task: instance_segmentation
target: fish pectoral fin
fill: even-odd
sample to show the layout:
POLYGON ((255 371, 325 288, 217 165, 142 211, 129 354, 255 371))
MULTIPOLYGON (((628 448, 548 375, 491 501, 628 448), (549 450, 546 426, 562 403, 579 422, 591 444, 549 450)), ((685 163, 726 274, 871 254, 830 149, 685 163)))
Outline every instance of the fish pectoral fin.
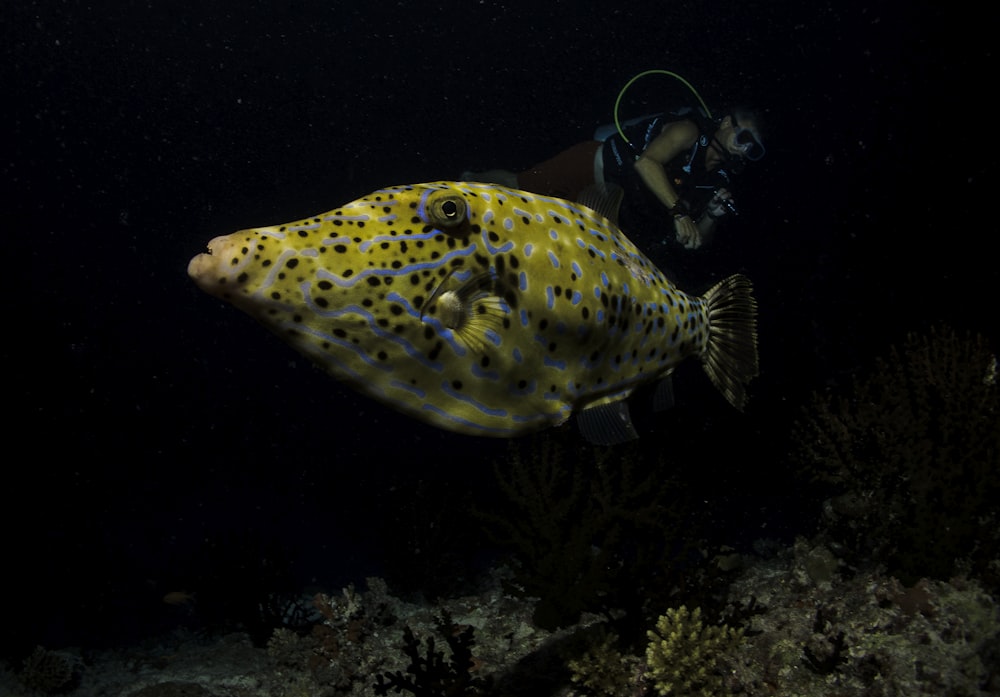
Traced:
POLYGON ((421 308, 420 317, 433 316, 445 327, 452 330, 468 348, 480 352, 485 349, 490 330, 499 336, 503 325, 503 318, 510 312, 506 302, 496 294, 496 278, 488 272, 475 275, 453 288, 446 288, 455 271, 451 271, 441 282, 421 308))
POLYGON ((609 446, 619 444, 639 437, 630 417, 628 405, 624 398, 613 400, 588 406, 577 414, 577 422, 581 432, 585 439, 596 445, 609 446))

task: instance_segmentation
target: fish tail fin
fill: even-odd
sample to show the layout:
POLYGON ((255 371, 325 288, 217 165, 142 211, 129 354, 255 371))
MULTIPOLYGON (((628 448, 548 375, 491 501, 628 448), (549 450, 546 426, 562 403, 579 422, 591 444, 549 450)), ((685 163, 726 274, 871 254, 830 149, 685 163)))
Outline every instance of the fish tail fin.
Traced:
POLYGON ((733 406, 742 411, 747 400, 746 387, 748 382, 759 374, 757 342, 757 305, 750 279, 740 274, 736 274, 722 280, 706 292, 703 297, 707 304, 709 321, 709 337, 708 344, 702 359, 703 367, 711 380, 733 406))

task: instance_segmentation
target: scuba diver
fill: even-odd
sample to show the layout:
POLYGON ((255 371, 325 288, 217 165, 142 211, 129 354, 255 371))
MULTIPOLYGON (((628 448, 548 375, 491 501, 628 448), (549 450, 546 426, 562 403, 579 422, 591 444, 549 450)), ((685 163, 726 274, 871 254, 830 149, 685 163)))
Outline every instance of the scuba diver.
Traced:
POLYGON ((481 172, 464 172, 461 178, 471 181, 491 182, 544 195, 579 201, 587 189, 603 183, 617 184, 625 191, 619 219, 620 226, 630 235, 660 228, 666 220, 679 244, 688 249, 699 249, 711 239, 721 218, 738 213, 731 189, 733 178, 741 173, 747 161, 758 161, 765 153, 761 135, 762 119, 758 113, 746 107, 734 108, 718 121, 711 118, 707 107, 692 107, 640 117, 619 125, 616 106, 616 122, 597 129, 592 140, 582 142, 522 172, 498 169, 481 172))

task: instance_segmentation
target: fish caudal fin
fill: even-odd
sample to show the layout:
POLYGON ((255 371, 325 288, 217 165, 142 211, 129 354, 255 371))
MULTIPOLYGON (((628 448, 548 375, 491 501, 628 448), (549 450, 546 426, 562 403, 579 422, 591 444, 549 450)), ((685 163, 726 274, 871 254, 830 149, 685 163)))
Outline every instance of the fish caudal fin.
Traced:
POLYGON ((721 281, 707 291, 703 297, 707 304, 710 330, 708 344, 702 359, 704 369, 711 380, 733 406, 742 411, 747 400, 746 387, 748 382, 759 374, 757 343, 757 303, 753 296, 751 280, 740 274, 736 274, 721 281))

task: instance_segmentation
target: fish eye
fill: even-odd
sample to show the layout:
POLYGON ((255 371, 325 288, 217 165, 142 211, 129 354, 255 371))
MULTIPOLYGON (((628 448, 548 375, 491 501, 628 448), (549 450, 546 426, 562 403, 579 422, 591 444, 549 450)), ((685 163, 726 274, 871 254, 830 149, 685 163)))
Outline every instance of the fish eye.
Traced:
POLYGON ((459 195, 452 195, 440 196, 430 204, 428 211, 432 223, 447 228, 454 228, 465 222, 468 216, 468 208, 464 199, 459 195))

